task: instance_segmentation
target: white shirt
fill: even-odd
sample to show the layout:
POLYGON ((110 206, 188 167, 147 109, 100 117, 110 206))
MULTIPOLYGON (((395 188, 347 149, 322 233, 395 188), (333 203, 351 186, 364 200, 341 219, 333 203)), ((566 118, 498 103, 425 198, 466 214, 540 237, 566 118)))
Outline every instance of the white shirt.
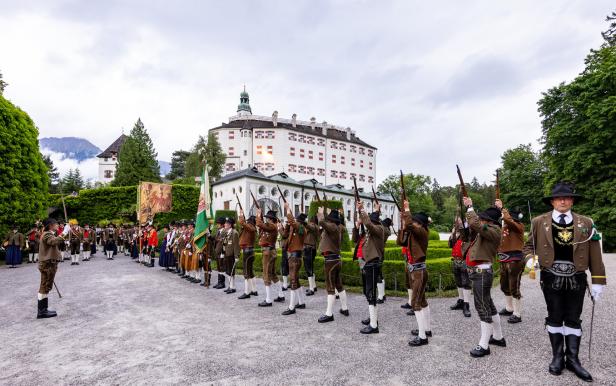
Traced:
POLYGON ((552 214, 552 218, 555 223, 560 223, 561 215, 564 214, 565 216, 565 223, 569 224, 573 221, 571 209, 565 213, 562 213, 556 210, 553 210, 552 214))

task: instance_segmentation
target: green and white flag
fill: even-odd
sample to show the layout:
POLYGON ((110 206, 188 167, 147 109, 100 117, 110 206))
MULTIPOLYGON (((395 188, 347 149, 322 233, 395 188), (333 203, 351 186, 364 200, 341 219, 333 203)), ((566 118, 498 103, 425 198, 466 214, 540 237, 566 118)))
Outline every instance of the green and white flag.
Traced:
POLYGON ((209 178, 206 165, 204 165, 203 173, 202 173, 200 185, 200 193, 194 233, 194 242, 196 246, 197 253, 201 252, 205 247, 207 239, 206 233, 210 225, 210 221, 213 217, 213 213, 210 190, 209 178))

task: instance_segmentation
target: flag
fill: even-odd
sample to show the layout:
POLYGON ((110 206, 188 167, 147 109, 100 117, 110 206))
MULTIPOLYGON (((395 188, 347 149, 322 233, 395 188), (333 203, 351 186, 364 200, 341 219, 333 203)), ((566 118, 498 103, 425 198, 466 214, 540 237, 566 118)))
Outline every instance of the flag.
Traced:
POLYGON ((196 221, 194 232, 194 241, 197 253, 201 252, 204 248, 207 240, 206 233, 210 225, 210 220, 213 216, 210 191, 209 178, 206 165, 204 167, 201 178, 200 187, 200 193, 197 212, 196 221))
POLYGON ((153 220, 155 214, 163 212, 172 212, 172 186, 168 184, 164 184, 148 182, 141 182, 138 187, 137 204, 137 217, 139 224, 144 224, 153 220))

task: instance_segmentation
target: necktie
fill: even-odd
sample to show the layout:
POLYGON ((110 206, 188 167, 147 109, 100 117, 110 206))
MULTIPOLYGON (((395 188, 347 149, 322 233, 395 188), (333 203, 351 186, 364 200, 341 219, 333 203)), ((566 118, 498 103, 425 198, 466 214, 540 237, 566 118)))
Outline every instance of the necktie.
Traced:
POLYGON ((562 214, 558 217, 560 217, 559 224, 562 225, 566 225, 566 220, 565 222, 566 214, 562 214))

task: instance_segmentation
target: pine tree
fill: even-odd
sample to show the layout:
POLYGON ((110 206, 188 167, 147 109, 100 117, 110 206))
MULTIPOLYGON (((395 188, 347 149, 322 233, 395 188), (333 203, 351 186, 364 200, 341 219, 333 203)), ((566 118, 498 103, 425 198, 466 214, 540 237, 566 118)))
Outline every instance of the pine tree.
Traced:
POLYGON ((3 79, 2 80, 3 76, 0 70, 0 96, 2 96, 5 88, 8 84, 3 79))
POLYGON ((221 177, 226 158, 226 156, 217 138, 213 133, 208 133, 207 141, 203 136, 199 136, 197 143, 193 148, 191 154, 187 157, 185 167, 185 173, 187 177, 191 177, 200 176, 202 169, 202 161, 205 159, 209 168, 209 177, 214 180, 221 177))
POLYGON ((170 180, 174 180, 176 179, 185 177, 185 169, 186 161, 188 157, 191 153, 190 151, 181 150, 177 150, 172 153, 171 168, 170 172, 167 174, 166 178, 170 180))
POLYGON ((43 160, 47 168, 47 174, 49 178, 49 193, 59 193, 59 183, 60 181, 58 169, 54 165, 49 155, 41 155, 43 160))
POLYGON ((157 153, 154 148, 153 143, 142 122, 139 118, 119 151, 118 162, 116 169, 115 177, 111 184, 114 186, 130 186, 139 184, 141 181, 160 182, 160 170, 157 158, 157 153))

